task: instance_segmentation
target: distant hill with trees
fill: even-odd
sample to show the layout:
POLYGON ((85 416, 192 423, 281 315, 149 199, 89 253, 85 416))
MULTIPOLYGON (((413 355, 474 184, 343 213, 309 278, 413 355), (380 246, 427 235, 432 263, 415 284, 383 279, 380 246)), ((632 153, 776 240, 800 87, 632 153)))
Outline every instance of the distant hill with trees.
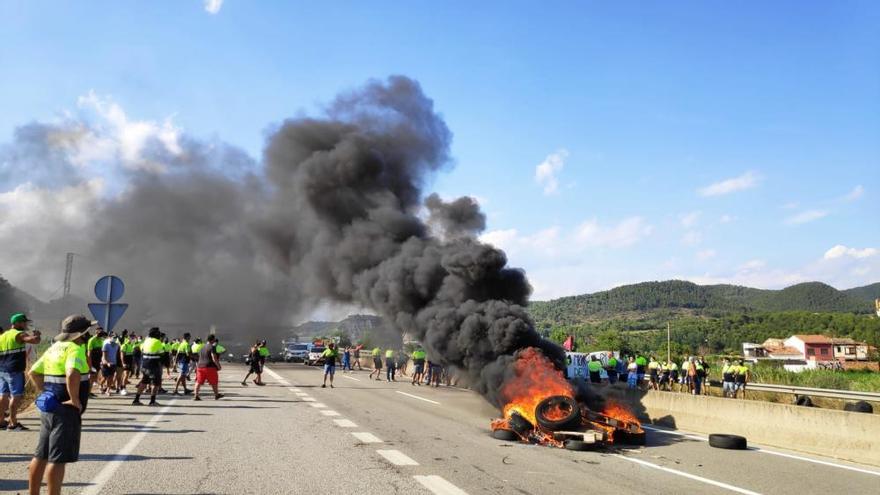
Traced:
POLYGON ((733 285, 699 285, 688 281, 673 280, 657 282, 646 282, 618 287, 610 290, 544 301, 533 301, 528 309, 537 322, 546 322, 558 324, 573 324, 600 321, 611 317, 624 315, 641 316, 659 311, 672 314, 714 316, 735 313, 770 312, 787 311, 838 312, 865 314, 872 312, 874 295, 880 291, 880 283, 842 291, 821 282, 808 282, 795 285, 779 290, 758 289, 733 285))

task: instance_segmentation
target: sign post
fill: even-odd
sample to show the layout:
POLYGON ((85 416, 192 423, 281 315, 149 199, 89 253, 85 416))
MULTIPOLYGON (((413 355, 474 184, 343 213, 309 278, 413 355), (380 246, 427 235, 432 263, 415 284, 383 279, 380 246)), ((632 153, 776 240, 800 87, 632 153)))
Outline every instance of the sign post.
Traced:
POLYGON ((112 275, 107 275, 102 277, 96 282, 94 290, 96 296, 101 303, 91 303, 87 306, 94 317, 107 332, 111 331, 119 321, 127 309, 129 304, 123 303, 116 303, 124 294, 125 287, 121 279, 112 275))

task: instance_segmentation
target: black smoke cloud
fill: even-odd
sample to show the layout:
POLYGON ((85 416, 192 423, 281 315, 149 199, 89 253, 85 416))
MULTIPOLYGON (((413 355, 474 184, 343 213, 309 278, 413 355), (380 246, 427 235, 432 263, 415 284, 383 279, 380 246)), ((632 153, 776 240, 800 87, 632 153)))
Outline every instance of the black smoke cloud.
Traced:
POLYGON ((285 120, 269 135, 260 170, 234 151, 207 153, 210 148, 191 140, 183 142, 184 152, 170 157, 157 152, 150 159, 167 165, 167 173, 132 172, 124 193, 100 202, 101 222, 89 236, 88 255, 130 277, 130 300, 143 301, 154 310, 153 318, 219 324, 226 331, 250 333, 249 323, 284 323, 304 308, 326 301, 368 307, 384 317, 390 327, 424 342, 431 358, 459 369, 473 387, 498 406, 495 392, 506 377, 517 350, 537 346, 560 367, 565 357, 561 348, 539 337, 525 309, 531 289, 523 271, 508 267, 505 253, 476 239, 486 222, 475 201, 467 197, 445 202, 433 194, 424 199, 423 186, 432 174, 448 165, 452 134, 416 81, 403 77, 391 77, 337 97, 320 117, 285 120))

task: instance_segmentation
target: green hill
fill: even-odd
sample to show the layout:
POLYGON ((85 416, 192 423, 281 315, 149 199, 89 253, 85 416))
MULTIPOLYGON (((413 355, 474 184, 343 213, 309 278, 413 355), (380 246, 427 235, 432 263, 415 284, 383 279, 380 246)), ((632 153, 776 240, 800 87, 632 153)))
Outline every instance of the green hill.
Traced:
POLYGON ((762 311, 797 311, 871 313, 874 299, 866 297, 880 288, 880 284, 840 291, 826 284, 818 282, 801 283, 781 290, 769 290, 730 285, 698 285, 688 281, 673 280, 658 282, 647 282, 619 287, 606 291, 562 298, 549 301, 533 301, 528 308, 537 322, 566 323, 570 324, 601 320, 634 313, 636 317, 655 312, 712 316, 733 313, 746 313, 762 311))
POLYGON ((880 282, 869 285, 843 290, 842 292, 861 300, 867 301, 871 303, 876 299, 880 299, 880 282))

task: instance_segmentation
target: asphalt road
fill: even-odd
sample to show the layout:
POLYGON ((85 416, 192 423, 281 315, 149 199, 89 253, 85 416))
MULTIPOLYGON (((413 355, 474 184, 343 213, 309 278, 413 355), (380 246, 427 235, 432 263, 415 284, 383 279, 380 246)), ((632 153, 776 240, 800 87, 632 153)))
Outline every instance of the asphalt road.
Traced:
MULTIPOLYGON (((321 370, 300 365, 270 365, 265 387, 239 385, 244 367, 227 365, 221 373, 223 391, 229 395, 220 401, 164 397, 162 408, 130 407, 130 396, 93 399, 85 416, 81 461, 68 468, 65 492, 128 494, 262 493, 377 494, 399 493, 476 494, 540 494, 606 492, 623 494, 738 493, 791 494, 831 493, 872 494, 880 493, 880 469, 774 449, 732 451, 710 448, 702 435, 650 430, 647 447, 578 452, 497 441, 490 437, 487 425, 497 412, 475 394, 461 389, 413 387, 407 379, 394 383, 367 380, 367 371, 337 376, 335 389, 320 389, 321 370)), ((0 493, 26 492, 27 464, 37 440, 38 418, 33 412, 22 419, 32 432, 0 432, 0 493)))

